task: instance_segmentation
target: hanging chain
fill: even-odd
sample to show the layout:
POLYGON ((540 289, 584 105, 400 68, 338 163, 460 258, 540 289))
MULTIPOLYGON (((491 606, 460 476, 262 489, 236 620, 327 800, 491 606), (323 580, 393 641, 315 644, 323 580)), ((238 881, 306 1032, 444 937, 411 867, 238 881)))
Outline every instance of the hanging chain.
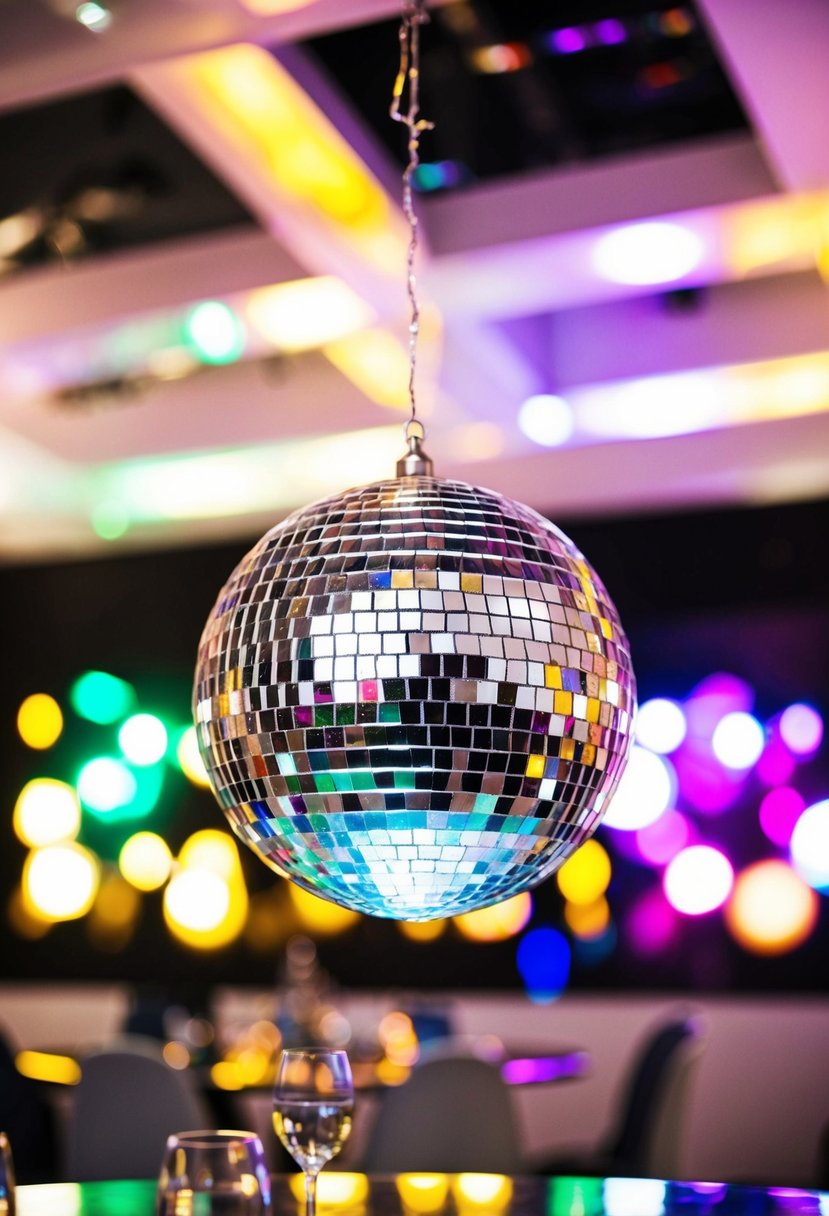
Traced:
POLYGON ((410 230, 407 258, 407 288, 411 311, 409 327, 409 386, 410 416, 405 429, 406 438, 423 437, 424 428, 416 416, 415 381, 418 337, 420 328, 420 315, 417 297, 417 285, 414 267, 418 244, 418 218, 414 211, 412 184, 413 176, 420 162, 419 155, 420 136, 422 131, 433 129, 433 123, 419 117, 420 25, 430 21, 424 7, 424 0, 416 0, 404 9, 399 33, 400 49, 400 65, 394 85, 390 114, 392 119, 405 125, 408 132, 408 148, 409 160, 403 175, 403 206, 410 230), (403 94, 408 84, 408 108, 403 112, 403 94))

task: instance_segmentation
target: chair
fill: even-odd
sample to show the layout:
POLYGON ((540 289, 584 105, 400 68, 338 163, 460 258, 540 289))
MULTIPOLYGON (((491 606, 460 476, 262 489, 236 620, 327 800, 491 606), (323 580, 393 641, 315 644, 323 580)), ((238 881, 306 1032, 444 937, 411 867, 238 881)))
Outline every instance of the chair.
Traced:
POLYGON ((618 1175, 667 1178, 681 1177, 681 1157, 691 1083, 707 1039, 707 1031, 702 1019, 695 1016, 668 1022, 655 1029, 642 1046, 625 1083, 618 1113, 610 1131, 593 1151, 557 1156, 546 1160, 535 1172, 594 1176, 618 1175))
POLYGON ((496 1065, 470 1056, 442 1056, 419 1063, 403 1085, 384 1091, 361 1167, 370 1173, 426 1172, 472 1172, 519 1173, 522 1165, 509 1090, 496 1065))
POLYGON ((82 1062, 82 1078, 75 1091, 67 1129, 66 1152, 66 1177, 73 1181, 157 1178, 168 1134, 210 1126, 210 1118, 202 1101, 193 1089, 188 1076, 167 1066, 162 1057, 160 1043, 136 1037, 120 1040, 110 1048, 88 1055, 82 1062))
POLYGON ((57 1130, 54 1112, 48 1100, 48 1093, 43 1086, 19 1073, 15 1063, 15 1051, 0 1028, 0 1129, 7 1133, 13 1152, 18 1183, 40 1183, 53 1181, 58 1175, 57 1164, 57 1130))

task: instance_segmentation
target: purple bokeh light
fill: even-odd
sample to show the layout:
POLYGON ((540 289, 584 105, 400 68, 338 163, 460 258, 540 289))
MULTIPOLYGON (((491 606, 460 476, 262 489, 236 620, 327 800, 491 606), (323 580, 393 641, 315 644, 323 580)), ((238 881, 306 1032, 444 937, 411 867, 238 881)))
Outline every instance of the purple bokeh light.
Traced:
POLYGON ((780 716, 779 725, 780 736, 791 752, 798 756, 810 756, 819 748, 823 738, 824 726, 822 716, 811 706, 804 703, 795 703, 786 708, 780 716))
POLYGON ((789 845, 794 827, 805 806, 805 801, 798 791, 788 786, 781 786, 768 792, 760 803, 759 812, 760 825, 767 838, 775 844, 785 848, 789 845))
POLYGON ((558 54, 573 54, 584 50, 587 45, 587 39, 584 32, 576 27, 567 27, 550 32, 547 40, 550 49, 558 54))
POLYGON ((594 26, 594 33, 597 41, 601 44, 607 46, 620 44, 626 42, 627 34, 625 27, 621 21, 615 18, 608 18, 596 22, 594 26))
POLYGON ((668 864, 674 856, 691 842, 692 830, 686 818, 676 810, 670 809, 654 823, 636 832, 636 842, 642 858, 649 863, 658 866, 668 864))
POLYGON ((677 916, 667 901, 661 889, 657 887, 642 895, 627 915, 625 930, 627 942, 634 953, 646 958, 659 955, 669 948, 675 938, 677 927, 677 916))

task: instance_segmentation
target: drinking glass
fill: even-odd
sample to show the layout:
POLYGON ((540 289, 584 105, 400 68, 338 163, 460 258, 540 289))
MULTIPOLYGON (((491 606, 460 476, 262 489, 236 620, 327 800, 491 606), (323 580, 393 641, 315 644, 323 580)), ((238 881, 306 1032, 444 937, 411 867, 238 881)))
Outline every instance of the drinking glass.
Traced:
POLYGON ((0 1130, 0 1216, 14 1216, 15 1210, 15 1182, 13 1162, 11 1148, 6 1134, 0 1130))
POLYGON ((220 1130, 179 1132, 169 1136, 158 1185, 156 1216, 216 1216, 259 1216, 270 1211, 270 1180, 261 1141, 254 1133, 246 1131, 220 1130))
POLYGON ((343 1051, 305 1048, 283 1050, 277 1073, 274 1090, 274 1128, 280 1141, 303 1170, 305 1182, 306 1216, 316 1216, 316 1183, 319 1172, 341 1149, 351 1131, 353 1104, 353 1083, 347 1054, 343 1051))

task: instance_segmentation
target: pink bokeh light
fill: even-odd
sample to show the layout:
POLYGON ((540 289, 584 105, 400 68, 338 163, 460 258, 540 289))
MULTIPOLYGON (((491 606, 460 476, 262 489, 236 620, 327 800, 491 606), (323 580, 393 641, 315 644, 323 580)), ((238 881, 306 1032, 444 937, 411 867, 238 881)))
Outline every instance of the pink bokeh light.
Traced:
POLYGON ((768 792, 760 803, 759 812, 760 825, 767 838, 775 844, 785 848, 789 845, 793 829, 805 806, 805 800, 794 788, 782 786, 768 792))

